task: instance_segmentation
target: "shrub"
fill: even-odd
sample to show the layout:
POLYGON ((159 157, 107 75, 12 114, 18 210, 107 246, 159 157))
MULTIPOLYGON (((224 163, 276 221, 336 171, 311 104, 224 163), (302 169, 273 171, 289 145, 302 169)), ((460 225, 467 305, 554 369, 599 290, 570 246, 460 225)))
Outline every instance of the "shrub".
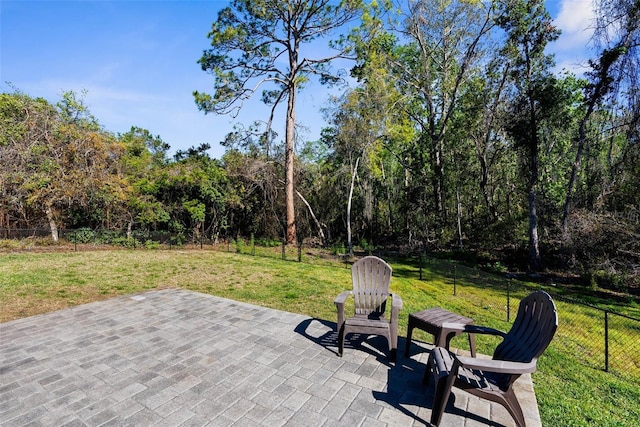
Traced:
POLYGON ((624 292, 629 292, 629 287, 627 283, 628 279, 627 275, 625 273, 621 273, 604 270, 598 270, 594 271, 587 272, 587 282, 591 289, 604 288, 624 292))
POLYGON ((122 234, 120 232, 112 230, 103 230, 100 234, 97 239, 97 243, 102 244, 114 244, 113 242, 120 238, 122 238, 122 234))
POLYGON ((367 242, 367 240, 363 238, 361 241, 359 246, 361 247, 364 252, 370 252, 374 249, 375 249, 373 245, 367 242))
POLYGON ((21 246, 19 241, 18 240, 8 239, 3 239, 1 240, 0 241, 0 248, 13 249, 17 249, 21 246))
POLYGON ((147 240, 146 239, 145 244, 146 249, 159 249, 161 245, 160 244, 159 242, 151 240, 147 240))
POLYGON ((261 239, 256 239, 255 242, 256 245, 266 247, 276 247, 281 246, 281 241, 274 239, 263 238, 261 239))
POLYGON ((127 248, 133 248, 138 247, 139 243, 136 239, 132 238, 121 237, 117 237, 110 243, 117 246, 121 246, 127 248))
POLYGON ((347 252, 346 248, 343 242, 338 244, 336 244, 332 245, 331 252, 334 255, 345 255, 347 252))
POLYGON ((81 228, 69 234, 68 239, 71 243, 82 243, 80 244, 89 243, 95 241, 96 233, 92 229, 88 228, 81 228))
POLYGON ((615 213, 602 214, 586 211, 577 211, 570 216, 568 235, 563 242, 565 250, 564 256, 566 264, 586 272, 584 277, 590 287, 600 287, 626 292, 640 280, 640 265, 637 254, 640 253, 640 226, 632 209, 629 214, 615 213))

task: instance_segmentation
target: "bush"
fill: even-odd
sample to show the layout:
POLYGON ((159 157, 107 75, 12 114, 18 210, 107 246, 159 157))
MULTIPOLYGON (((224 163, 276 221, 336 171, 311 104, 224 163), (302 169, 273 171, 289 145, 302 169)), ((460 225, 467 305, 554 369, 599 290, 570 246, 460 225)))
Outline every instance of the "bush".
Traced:
POLYGON ((282 245, 281 241, 274 239, 263 238, 261 239, 255 239, 255 244, 259 246, 268 247, 277 247, 282 245))
POLYGON ((345 255, 347 252, 347 250, 343 242, 339 244, 336 244, 332 245, 331 252, 334 255, 345 255))
POLYGON ((601 214, 585 211, 576 211, 570 218, 568 234, 563 242, 565 250, 564 255, 566 264, 582 271, 586 272, 583 276, 590 287, 600 287, 626 292, 640 281, 640 261, 638 255, 640 251, 640 226, 635 216, 616 213, 601 214))
POLYGON ((56 242, 50 237, 33 237, 26 240, 32 245, 30 246, 53 246, 58 245, 58 242, 56 242))
POLYGON ((146 242, 145 240, 145 248, 148 249, 159 249, 161 245, 160 244, 159 242, 151 240, 147 240, 146 242))
POLYGON ((498 261, 495 262, 491 263, 491 262, 487 263, 483 266, 480 266, 485 270, 494 273, 501 274, 505 273, 509 270, 498 261))
POLYGON ((115 238, 111 243, 116 246, 121 246, 127 248, 133 248, 138 247, 139 243, 136 239, 132 238, 120 237, 115 238))
POLYGON ((92 229, 88 228, 81 228, 71 233, 69 233, 68 240, 72 243, 80 244, 84 244, 89 243, 95 241, 96 237, 96 233, 92 229))
POLYGON ((169 241, 171 245, 180 246, 182 246, 186 240, 186 238, 183 233, 179 233, 169 238, 169 241))
POLYGON ((603 270, 588 271, 585 278, 590 288, 594 290, 598 288, 602 288, 614 290, 622 292, 629 292, 628 278, 626 274, 603 270))
POLYGON ((0 241, 0 248, 11 249, 17 249, 21 246, 19 241, 18 240, 8 239, 3 239, 1 240, 0 241))
POLYGON ((364 252, 370 252, 374 250, 375 249, 373 245, 368 243, 366 239, 363 238, 361 241, 359 246, 361 247, 364 252))
POLYGON ((98 244, 114 244, 114 242, 123 237, 121 232, 116 231, 112 230, 103 230, 100 234, 97 239, 98 244))

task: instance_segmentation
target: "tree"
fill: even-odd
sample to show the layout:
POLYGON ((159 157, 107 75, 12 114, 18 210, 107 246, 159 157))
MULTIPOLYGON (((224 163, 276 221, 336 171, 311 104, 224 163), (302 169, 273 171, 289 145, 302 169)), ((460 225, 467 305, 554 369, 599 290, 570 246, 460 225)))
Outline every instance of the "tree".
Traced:
MULTIPOLYGON (((425 181, 431 183, 431 202, 425 197, 421 211, 432 212, 434 221, 441 234, 448 220, 447 204, 448 186, 447 159, 451 157, 451 145, 456 144, 448 137, 453 121, 460 108, 460 98, 469 82, 475 75, 484 58, 484 50, 495 25, 494 19, 496 12, 493 2, 476 2, 461 0, 438 2, 422 0, 409 0, 402 28, 399 32, 410 42, 402 48, 400 56, 393 63, 398 80, 398 87, 412 102, 407 105, 407 112, 412 119, 419 135, 408 155, 408 165, 414 177, 416 199, 422 199, 425 192, 425 181)), ((425 238, 428 231, 422 231, 425 238)))
POLYGON ((587 74, 589 82, 585 89, 585 111, 580 123, 575 158, 567 187, 562 219, 562 230, 566 234, 573 194, 585 147, 588 142, 587 129, 591 117, 608 95, 619 105, 625 106, 630 113, 627 127, 637 130, 640 119, 640 92, 638 88, 638 70, 640 66, 640 1, 600 0, 596 2, 599 10, 594 41, 601 49, 598 60, 589 60, 591 69, 587 74))
POLYGON ((545 8, 543 0, 509 0, 502 3, 503 13, 498 22, 507 34, 507 43, 505 49, 506 58, 512 62, 511 75, 515 88, 515 92, 508 131, 523 154, 523 167, 527 174, 526 190, 529 210, 529 268, 534 271, 540 270, 542 263, 539 246, 536 194, 539 175, 540 137, 542 123, 556 99, 554 92, 557 86, 549 71, 553 63, 552 58, 543 52, 548 42, 558 39, 559 31, 551 24, 551 18, 545 8))
POLYGON ((319 76, 321 83, 337 82, 337 77, 329 71, 330 62, 347 54, 346 50, 337 50, 328 56, 312 57, 310 43, 344 26, 359 15, 360 0, 343 0, 340 4, 327 0, 233 0, 230 6, 221 10, 208 36, 211 40, 211 48, 205 51, 199 61, 203 70, 211 73, 215 76, 214 95, 194 92, 196 103, 205 113, 225 114, 237 112, 245 100, 249 99, 259 88, 263 88, 261 100, 272 107, 267 128, 268 133, 277 106, 286 99, 285 132, 285 180, 286 236, 287 243, 296 243, 294 175, 295 106, 297 92, 312 75, 319 76))
POLYGON ((249 234, 249 233, 274 239, 283 235, 284 226, 276 213, 280 210, 278 192, 281 184, 278 178, 277 163, 266 161, 260 156, 254 156, 235 150, 227 150, 223 158, 224 166, 230 182, 231 194, 227 194, 229 214, 228 226, 232 232, 249 234))
POLYGON ((58 241, 58 229, 71 219, 71 214, 74 209, 82 212, 84 219, 89 218, 88 212, 96 213, 102 210, 106 201, 113 200, 113 195, 121 193, 122 181, 118 175, 117 163, 121 154, 117 143, 111 134, 104 132, 84 104, 82 98, 78 99, 74 92, 66 92, 61 100, 55 107, 42 99, 33 99, 22 93, 2 94, 2 124, 8 131, 3 138, 1 157, 5 167, 10 166, 5 172, 6 188, 10 190, 9 198, 14 206, 19 207, 24 222, 29 222, 29 212, 38 220, 44 215, 54 241, 58 241))
POLYGON ((39 209, 34 209, 38 214, 32 214, 34 210, 29 202, 31 192, 36 190, 38 186, 27 187, 26 183, 33 172, 29 159, 40 151, 45 139, 51 137, 56 119, 56 113, 54 107, 48 102, 41 98, 34 99, 19 91, 13 93, 6 93, 0 94, 0 157, 2 164, 0 171, 0 196, 1 222, 6 228, 17 227, 24 227, 41 219, 43 212, 39 209))
POLYGON ((117 136, 124 148, 124 152, 120 162, 120 166, 129 186, 129 192, 126 204, 123 204, 124 215, 127 226, 127 237, 130 238, 135 223, 141 223, 148 227, 155 227, 160 223, 166 223, 170 219, 167 207, 163 205, 159 199, 158 186, 163 171, 167 165, 167 152, 170 147, 158 136, 154 136, 147 130, 133 126, 129 131, 117 136))

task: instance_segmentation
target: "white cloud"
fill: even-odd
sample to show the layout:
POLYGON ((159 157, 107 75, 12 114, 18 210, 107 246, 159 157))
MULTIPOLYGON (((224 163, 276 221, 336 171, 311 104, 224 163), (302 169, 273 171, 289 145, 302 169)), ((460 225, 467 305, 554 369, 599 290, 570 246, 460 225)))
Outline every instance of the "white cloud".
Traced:
POLYGON ((555 21, 556 25, 563 30, 563 34, 567 34, 576 39, 587 41, 591 34, 595 16, 593 8, 593 0, 564 0, 561 5, 560 11, 555 21))
POLYGON ((562 32, 558 40, 550 46, 551 50, 556 56, 556 70, 559 71, 566 69, 575 73, 580 74, 586 70, 586 61, 589 56, 589 45, 593 32, 595 16, 595 12, 593 6, 593 0, 562 0, 556 17, 554 23, 562 32))

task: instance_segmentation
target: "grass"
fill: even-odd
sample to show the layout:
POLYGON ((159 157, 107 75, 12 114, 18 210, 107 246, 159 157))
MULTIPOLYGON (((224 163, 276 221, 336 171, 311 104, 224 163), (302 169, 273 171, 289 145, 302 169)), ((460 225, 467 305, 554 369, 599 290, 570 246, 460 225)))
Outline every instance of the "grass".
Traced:
MULTIPOLYGON (((339 259, 308 253, 303 254, 303 263, 284 261, 275 256, 271 258, 205 250, 120 250, 46 253, 14 253, 0 255, 0 322, 47 312, 119 295, 137 293, 152 289, 178 287, 328 320, 335 321, 334 296, 350 287, 350 272, 339 259)), ((637 365, 623 376, 606 373, 595 363, 591 367, 584 363, 583 355, 597 355, 602 344, 602 320, 582 306, 556 301, 560 315, 560 326, 552 344, 539 361, 538 371, 532 374, 543 425, 582 426, 635 426, 640 418, 640 369, 638 365, 638 348, 615 355, 622 366, 637 365)), ((394 269, 392 289, 403 297, 404 306, 400 319, 400 334, 406 336, 407 314, 432 306, 440 306, 473 317, 477 323, 508 330, 509 324, 499 312, 504 311, 504 291, 490 285, 505 279, 462 266, 455 266, 445 261, 432 260, 423 271, 423 281, 417 279, 417 266, 407 262, 391 262, 394 269), (452 279, 456 277, 456 296, 452 291, 452 279)), ((478 336, 479 352, 488 353, 496 343, 478 336)), ((633 315, 637 315, 637 307, 612 307, 633 315)), ((464 337, 456 337, 451 345, 466 348, 464 337)), ((631 337, 637 343, 637 324, 629 329, 631 337)), ((415 338, 431 342, 431 338, 417 331, 415 338)), ((287 254, 288 259, 297 259, 297 251, 287 254)))

